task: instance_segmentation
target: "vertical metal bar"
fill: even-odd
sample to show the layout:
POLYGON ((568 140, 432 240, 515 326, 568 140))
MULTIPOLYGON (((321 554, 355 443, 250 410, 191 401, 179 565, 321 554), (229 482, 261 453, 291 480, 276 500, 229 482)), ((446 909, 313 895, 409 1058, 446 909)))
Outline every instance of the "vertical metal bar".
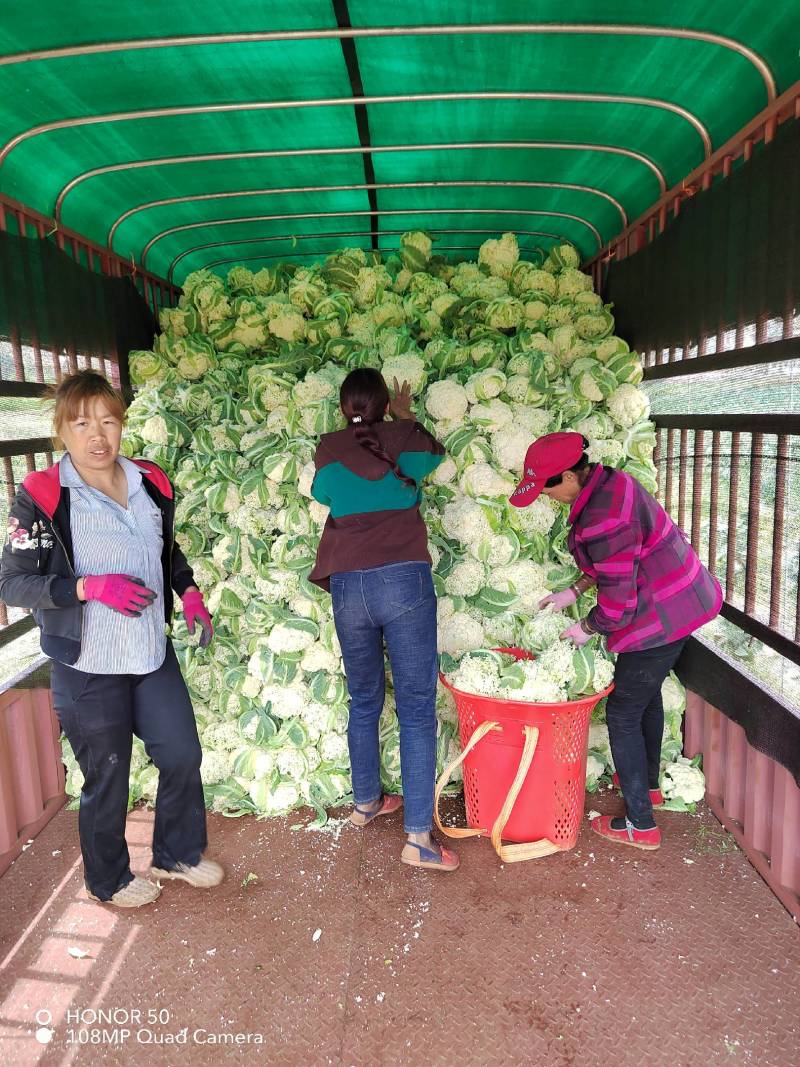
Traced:
POLYGON ((716 573, 717 539, 717 532, 719 501, 720 459, 720 431, 714 431, 712 435, 711 460, 710 505, 708 551, 708 566, 712 573, 716 573))
POLYGON ((19 331, 16 326, 11 326, 10 331, 10 339, 15 377, 17 381, 25 381, 25 376, 24 363, 21 342, 19 331))
POLYGON ((744 612, 753 615, 756 603, 758 568, 758 549, 762 468, 763 434, 754 432, 751 437, 749 500, 745 576, 745 589, 744 612))
POLYGON ((6 492, 9 509, 12 505, 16 491, 14 476, 13 466, 11 457, 3 457, 3 462, 6 486, 6 492))
POLYGON ((660 490, 663 483, 662 481, 660 463, 661 465, 662 439, 662 430, 656 428, 655 439, 655 446, 653 458, 653 462, 656 469, 657 485, 657 495, 660 495, 660 490))
POLYGON ((789 455, 789 435, 779 435, 777 440, 775 482, 775 496, 773 514, 773 528, 769 626, 780 630, 783 557, 783 541, 785 525, 786 497, 786 474, 789 455))
POLYGON ((728 528, 726 562, 726 582, 725 599, 731 603, 734 593, 734 570, 736 558, 737 525, 738 517, 739 465, 740 432, 733 432, 731 436, 731 448, 728 512, 728 528))
POLYGON ((698 429, 694 434, 694 454, 693 477, 692 512, 691 542, 695 550, 699 555, 700 549, 701 517, 703 490, 704 466, 704 431, 698 429))
POLYGON ((678 488, 678 517, 677 521, 678 525, 682 530, 685 529, 686 507, 687 454, 688 450, 688 430, 680 430, 680 437, 679 471, 678 488))
POLYGON ((665 481, 665 509, 668 513, 672 513, 673 470, 674 456, 674 429, 667 429, 667 436, 666 474, 665 481))

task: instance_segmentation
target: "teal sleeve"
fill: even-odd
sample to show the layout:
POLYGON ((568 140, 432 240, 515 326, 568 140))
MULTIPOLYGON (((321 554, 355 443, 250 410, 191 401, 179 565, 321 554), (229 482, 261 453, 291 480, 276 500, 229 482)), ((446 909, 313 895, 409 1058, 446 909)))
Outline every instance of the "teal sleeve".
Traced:
POLYGON ((318 471, 315 476, 311 488, 311 494, 314 499, 325 506, 331 506, 331 499, 329 495, 325 490, 323 484, 325 480, 324 475, 324 471, 318 471))
POLYGON ((438 467, 445 458, 445 454, 439 455, 428 452, 402 452, 398 458, 398 465, 403 474, 413 478, 418 485, 438 467))

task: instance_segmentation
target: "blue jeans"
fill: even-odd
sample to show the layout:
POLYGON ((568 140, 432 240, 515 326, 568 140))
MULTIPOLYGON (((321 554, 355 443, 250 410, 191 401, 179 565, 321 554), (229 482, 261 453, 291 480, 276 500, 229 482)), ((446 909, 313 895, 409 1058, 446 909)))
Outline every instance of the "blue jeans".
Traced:
POLYGON ((85 778, 80 800, 78 823, 86 887, 105 902, 133 879, 125 836, 129 788, 129 769, 134 733, 144 741, 145 750, 159 770, 152 848, 154 867, 173 870, 179 862, 196 865, 207 845, 205 804, 200 772, 202 754, 192 705, 172 644, 168 641, 164 664, 154 672, 143 675, 105 675, 79 671, 56 661, 52 664, 51 687, 55 711, 85 778))
POLYGON ((655 826, 649 790, 659 788, 660 761, 664 723, 664 713, 661 692, 662 684, 679 657, 687 639, 644 650, 619 653, 614 674, 615 688, 607 699, 606 717, 612 753, 626 807, 627 818, 638 829, 649 829, 655 826))
POLYGON ((366 806, 381 796, 379 720, 384 704, 386 677, 384 657, 384 640, 391 665, 400 731, 400 751, 404 801, 404 826, 406 833, 430 831, 432 823, 436 757, 437 607, 430 565, 422 562, 400 562, 360 571, 339 572, 330 576, 335 625, 341 646, 350 699, 348 738, 355 803, 366 806))

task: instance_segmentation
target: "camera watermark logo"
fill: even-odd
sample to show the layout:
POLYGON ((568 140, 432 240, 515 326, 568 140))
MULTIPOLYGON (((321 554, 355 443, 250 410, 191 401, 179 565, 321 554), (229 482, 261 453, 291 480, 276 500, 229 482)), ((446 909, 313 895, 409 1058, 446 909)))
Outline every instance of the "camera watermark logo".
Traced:
POLYGON ((36 1012, 35 1019, 38 1028, 35 1033, 35 1038, 40 1044, 45 1045, 51 1041, 54 1035, 54 1031, 50 1026, 52 1019, 52 1015, 50 1011, 46 1009, 41 1009, 36 1012))

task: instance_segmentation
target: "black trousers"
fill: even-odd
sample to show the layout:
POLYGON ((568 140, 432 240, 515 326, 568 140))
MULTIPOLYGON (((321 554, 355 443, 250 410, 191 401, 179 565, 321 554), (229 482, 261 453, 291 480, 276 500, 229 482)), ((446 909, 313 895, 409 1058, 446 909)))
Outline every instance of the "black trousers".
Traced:
POLYGON ((194 866, 207 846, 206 816, 199 768, 202 756, 192 704, 172 645, 168 640, 165 661, 159 669, 146 675, 107 675, 82 672, 53 661, 51 684, 55 711, 85 778, 80 800, 79 831, 87 888, 101 900, 107 900, 133 879, 125 836, 132 737, 136 733, 159 771, 152 850, 154 866, 171 870, 180 862, 194 866))
POLYGON ((685 638, 678 641, 644 650, 619 653, 617 658, 614 677, 615 687, 607 699, 606 716, 611 749, 630 822, 639 829, 649 829, 655 825, 648 791, 659 787, 660 760, 664 723, 664 713, 661 692, 662 684, 677 660, 686 642, 685 638))

